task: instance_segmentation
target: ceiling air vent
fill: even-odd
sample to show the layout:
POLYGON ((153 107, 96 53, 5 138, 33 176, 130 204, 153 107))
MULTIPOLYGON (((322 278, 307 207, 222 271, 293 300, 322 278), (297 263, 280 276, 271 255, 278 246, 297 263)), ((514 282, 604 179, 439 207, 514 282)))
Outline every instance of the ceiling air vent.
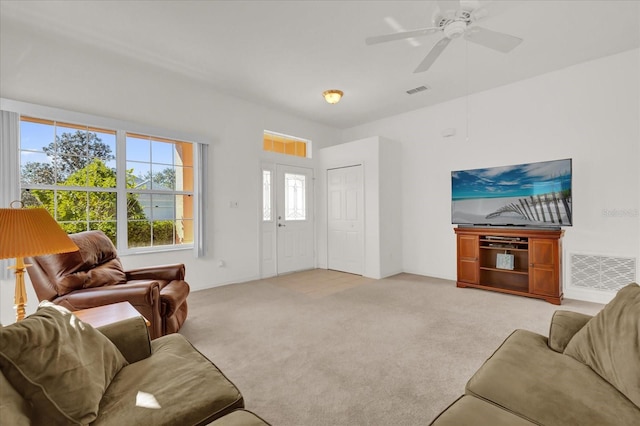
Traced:
POLYGON ((417 93, 428 90, 428 87, 423 85, 406 91, 407 94, 412 95, 416 93, 417 93))

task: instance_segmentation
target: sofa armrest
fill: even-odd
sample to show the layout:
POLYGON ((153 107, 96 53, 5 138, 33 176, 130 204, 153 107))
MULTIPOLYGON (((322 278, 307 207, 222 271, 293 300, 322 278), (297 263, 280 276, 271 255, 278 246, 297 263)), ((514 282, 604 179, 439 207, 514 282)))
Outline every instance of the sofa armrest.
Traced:
POLYGON ((151 354, 151 347, 149 334, 145 320, 139 316, 96 328, 103 334, 113 342, 130 364, 148 358, 151 354))
POLYGON ((570 311, 558 310, 554 314, 551 320, 548 343, 548 346, 553 350, 557 352, 563 353, 567 345, 572 338, 593 316, 570 311))
POLYGON ((185 274, 185 268, 184 264, 169 264, 167 265, 162 265, 138 268, 132 269, 125 271, 126 277, 128 281, 133 280, 165 280, 169 281, 176 280, 184 280, 185 274))

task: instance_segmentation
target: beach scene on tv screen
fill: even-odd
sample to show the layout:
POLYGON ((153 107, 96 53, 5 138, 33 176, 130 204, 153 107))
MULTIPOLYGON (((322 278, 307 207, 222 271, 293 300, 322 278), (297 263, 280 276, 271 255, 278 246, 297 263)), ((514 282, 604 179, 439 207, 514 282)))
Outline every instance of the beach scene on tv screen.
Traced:
POLYGON ((571 169, 571 159, 459 171, 452 172, 452 223, 456 224, 542 226, 566 226, 572 224, 571 169))

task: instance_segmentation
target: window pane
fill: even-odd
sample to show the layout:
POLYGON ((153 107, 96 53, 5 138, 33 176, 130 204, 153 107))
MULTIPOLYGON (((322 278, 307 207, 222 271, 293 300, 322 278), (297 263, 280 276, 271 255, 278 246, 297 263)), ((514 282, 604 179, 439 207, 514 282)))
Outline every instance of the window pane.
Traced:
POLYGON ((150 142, 148 139, 144 139, 133 137, 127 136, 126 141, 126 156, 127 160, 131 161, 150 162, 151 159, 150 154, 151 153, 150 142))
POLYGON ((144 247, 151 246, 151 223, 148 221, 128 221, 127 225, 128 233, 128 248, 140 247, 144 247))
POLYGON ((147 189, 151 189, 151 171, 150 164, 148 163, 135 162, 127 161, 127 188, 147 189))
POLYGON ((151 144, 152 159, 152 163, 157 163, 173 165, 174 163, 173 158, 174 148, 174 144, 164 142, 152 141, 151 144))
MULTIPOLYGON (((108 188, 115 188, 117 178, 115 168, 111 168, 104 162, 99 159, 95 159, 86 167, 87 171, 87 186, 91 187, 108 188)), ((115 161, 113 166, 115 167, 115 161)))
POLYGON ((88 174, 89 164, 87 164, 86 157, 70 156, 63 157, 60 157, 61 160, 57 166, 58 166, 57 184, 68 186, 87 186, 88 182, 88 174))
POLYGON ((60 222, 61 221, 68 222, 83 221, 86 227, 88 208, 88 193, 85 191, 61 191, 56 191, 56 214, 55 219, 60 222))
POLYGON ((80 130, 76 128, 68 127, 61 123, 57 123, 56 128, 56 151, 61 152, 69 153, 73 152, 75 155, 79 155, 84 157, 88 157, 88 138, 86 130, 80 130), (69 150, 73 146, 74 151, 69 150))
POLYGON ((89 153, 89 157, 98 157, 106 161, 110 160, 110 155, 115 161, 116 143, 116 137, 115 133, 94 132, 93 135, 95 135, 96 141, 100 141, 101 146, 94 147, 90 147, 89 153))
POLYGON ((55 183, 55 173, 54 168, 49 158, 46 154, 27 151, 22 151, 20 155, 21 167, 21 184, 34 184, 51 185, 55 183))
POLYGON ((20 124, 20 150, 26 150, 43 152, 45 147, 53 143, 55 139, 55 132, 53 124, 47 124, 31 122, 22 120, 20 124))
POLYGON ((175 152, 174 160, 174 164, 183 166, 188 167, 193 167, 193 144, 184 142, 176 142, 174 146, 175 152))
POLYGON ((150 219, 151 215, 151 194, 147 194, 127 193, 127 216, 129 221, 131 220, 150 219))
POLYGON ((306 176, 302 175, 285 173, 285 220, 306 220, 306 207, 305 192, 306 176))
POLYGON ((73 234, 85 231, 89 230, 88 229, 87 222, 83 221, 79 221, 81 222, 59 222, 59 224, 64 231, 69 234, 73 234))
POLYGON ((193 219, 193 197, 189 195, 176 195, 175 198, 176 219, 193 219))
POLYGON ((117 194, 114 192, 89 192, 89 203, 88 216, 90 221, 115 221, 117 217, 117 194))
POLYGON ((54 206, 55 194, 53 190, 45 190, 23 189, 21 192, 21 200, 24 204, 25 207, 40 207, 44 208, 55 218, 54 210, 54 206))
POLYGON ((165 195, 151 194, 152 207, 151 212, 151 217, 154 221, 157 220, 174 220, 176 216, 175 215, 175 205, 174 207, 175 197, 172 195, 165 195))
POLYGON ((272 221, 271 197, 271 170, 263 170, 263 221, 272 221))
POLYGON ((175 191, 193 191, 193 168, 177 166, 174 168, 175 172, 175 191))
POLYGON ((152 181, 151 188, 157 190, 175 190, 176 173, 174 168, 170 166, 157 164, 152 164, 152 181))
POLYGON ((194 220, 182 220, 176 222, 176 244, 192 244, 194 241, 194 220))
POLYGON ((272 152, 301 157, 307 157, 307 145, 311 143, 310 141, 306 141, 299 138, 272 133, 265 131, 263 134, 263 150, 272 152))
POLYGON ((160 220, 158 221, 153 221, 153 245, 167 245, 174 244, 174 236, 175 232, 174 227, 175 226, 174 221, 170 220, 160 220))

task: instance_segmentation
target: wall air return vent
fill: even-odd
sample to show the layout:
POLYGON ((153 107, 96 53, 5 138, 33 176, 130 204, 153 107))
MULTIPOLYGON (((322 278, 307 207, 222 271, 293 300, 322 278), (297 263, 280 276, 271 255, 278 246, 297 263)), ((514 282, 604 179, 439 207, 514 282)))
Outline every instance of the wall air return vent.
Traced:
POLYGON ((576 288, 616 292, 623 287, 632 282, 636 282, 636 259, 627 257, 618 257, 599 255, 594 255, 576 254, 574 253, 570 255, 570 285, 576 288))
POLYGON ((424 85, 406 91, 407 94, 412 95, 416 93, 422 92, 428 90, 429 88, 430 87, 424 85))

